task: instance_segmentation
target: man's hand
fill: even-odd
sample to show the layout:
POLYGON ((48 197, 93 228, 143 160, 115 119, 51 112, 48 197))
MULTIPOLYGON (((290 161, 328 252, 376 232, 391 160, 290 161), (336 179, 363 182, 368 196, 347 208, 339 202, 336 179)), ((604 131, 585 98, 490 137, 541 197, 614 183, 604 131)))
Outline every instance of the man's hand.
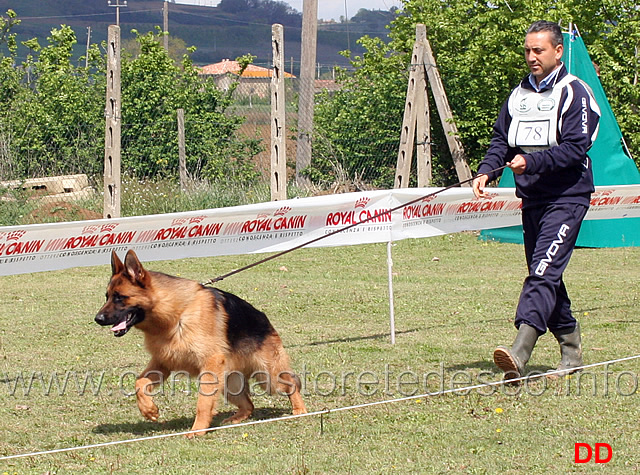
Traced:
POLYGON ((521 175, 525 172, 527 164, 525 157, 519 154, 514 157, 512 161, 508 162, 507 165, 513 172, 513 173, 517 175, 521 175))
POLYGON ((474 195, 478 198, 482 198, 486 196, 484 189, 488 181, 488 175, 484 174, 480 174, 474 179, 472 183, 474 195))

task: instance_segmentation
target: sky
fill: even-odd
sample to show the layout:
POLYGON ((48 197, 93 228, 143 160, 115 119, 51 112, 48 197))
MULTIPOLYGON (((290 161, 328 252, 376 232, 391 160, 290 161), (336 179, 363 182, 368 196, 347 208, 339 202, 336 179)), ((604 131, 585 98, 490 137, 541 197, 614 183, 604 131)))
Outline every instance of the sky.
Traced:
MULTIPOLYGON (((383 10, 388 11, 392 6, 401 7, 402 2, 399 0, 318 0, 318 18, 326 20, 332 19, 339 20, 341 16, 353 17, 361 8, 365 8, 369 10, 383 10), (345 16, 345 6, 347 14, 345 16)), ((303 0, 281 0, 300 12, 303 12, 303 0)))
MULTIPOLYGON (((318 17, 325 20, 334 19, 337 21, 343 16, 351 18, 362 8, 370 10, 383 10, 388 11, 392 6, 401 7, 402 3, 400 0, 318 0, 318 17)), ((220 0, 175 0, 176 3, 181 3, 205 6, 215 6, 220 0)), ((293 8, 302 13, 303 9, 303 0, 279 0, 290 5, 293 8)))

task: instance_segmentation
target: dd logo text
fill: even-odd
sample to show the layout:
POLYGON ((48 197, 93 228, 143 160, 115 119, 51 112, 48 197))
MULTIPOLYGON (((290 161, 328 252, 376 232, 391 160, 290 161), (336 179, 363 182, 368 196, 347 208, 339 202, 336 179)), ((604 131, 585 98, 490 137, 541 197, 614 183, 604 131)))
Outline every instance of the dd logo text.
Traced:
POLYGON ((588 443, 575 443, 574 462, 577 463, 588 463, 594 458, 595 463, 608 463, 612 458, 613 452, 611 446, 606 443, 596 443, 593 449, 588 443))

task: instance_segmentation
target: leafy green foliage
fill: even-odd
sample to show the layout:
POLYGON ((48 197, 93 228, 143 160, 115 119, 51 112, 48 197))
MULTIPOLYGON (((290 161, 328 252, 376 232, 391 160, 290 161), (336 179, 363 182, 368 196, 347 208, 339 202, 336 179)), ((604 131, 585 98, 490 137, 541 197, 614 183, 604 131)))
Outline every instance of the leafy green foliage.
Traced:
POLYGON ((260 144, 254 140, 236 137, 236 131, 244 119, 239 116, 226 116, 225 111, 232 104, 231 91, 225 93, 218 89, 212 79, 201 80, 188 55, 184 55, 181 66, 176 66, 161 45, 161 31, 156 35, 150 32, 144 35, 136 34, 140 47, 140 54, 135 58, 125 57, 122 61, 123 166, 135 176, 141 177, 178 175, 177 108, 185 110, 185 125, 187 168, 195 176, 212 180, 233 176, 250 183, 258 176, 249 160, 260 149, 260 144))
MULTIPOLYGON (((439 0, 406 0, 400 15, 392 22, 390 35, 392 40, 387 49, 366 38, 362 44, 369 52, 351 62, 356 69, 351 77, 342 76, 343 90, 331 97, 326 95, 316 109, 316 145, 325 163, 340 162, 347 168, 354 157, 352 150, 345 148, 341 139, 354 141, 358 137, 399 137, 406 86, 406 73, 415 36, 415 27, 419 22, 426 25, 427 33, 470 166, 475 168, 483 156, 491 137, 492 127, 502 104, 515 84, 528 73, 523 56, 523 43, 526 30, 532 22, 541 18, 558 22, 567 27, 570 21, 577 25, 594 61, 599 66, 603 85, 636 162, 640 164, 640 88, 638 82, 640 67, 640 18, 636 2, 631 1, 560 0, 553 2, 534 0, 515 0, 507 2, 477 2, 473 0, 446 2, 439 0), (376 117, 368 112, 368 106, 379 106, 376 117), (362 116, 367 128, 356 128, 362 116)), ((434 121, 432 133, 436 144, 432 165, 439 175, 434 181, 455 182, 457 177, 448 171, 452 166, 448 151, 443 147, 444 137, 434 121)))
MULTIPOLYGON (((103 168, 104 147, 105 59, 96 45, 91 45, 79 66, 72 65, 72 50, 76 40, 73 30, 66 26, 52 30, 46 46, 41 47, 36 38, 23 43, 32 52, 20 66, 15 53, 15 37, 9 32, 19 21, 10 10, 5 18, 0 18, 0 40, 6 43, 13 52, 7 57, 0 57, 0 139, 2 158, 0 172, 3 178, 21 178, 51 174, 74 173, 100 174, 103 168)), ((239 183, 252 184, 258 175, 250 159, 261 149, 257 140, 239 136, 238 130, 244 118, 224 113, 232 103, 231 92, 219 91, 212 79, 202 81, 190 58, 191 48, 178 65, 162 47, 162 32, 157 33, 137 34, 137 55, 123 54, 121 78, 122 86, 122 167, 125 172, 140 178, 178 176, 177 108, 185 109, 187 168, 192 176, 209 180, 234 179, 239 183)), ((247 55, 243 60, 246 67, 254 58, 247 55)))
POLYGON ((72 29, 64 25, 59 29, 53 29, 45 47, 41 47, 35 39, 24 43, 35 53, 39 53, 37 60, 30 54, 21 66, 15 66, 16 60, 15 55, 3 58, 2 76, 8 79, 0 95, 0 122, 4 126, 0 139, 3 143, 7 161, 4 168, 9 169, 14 177, 29 177, 54 172, 74 172, 78 170, 88 173, 99 171, 103 133, 104 74, 93 73, 101 63, 98 51, 95 47, 90 51, 90 68, 74 67, 70 61, 76 39, 72 29))
POLYGON ((637 2, 632 0, 615 1, 611 0, 603 2, 603 18, 606 24, 603 34, 595 36, 589 50, 593 60, 598 66, 600 78, 618 122, 629 147, 638 164, 640 164, 640 13, 637 2))
POLYGON ((342 85, 341 89, 332 93, 324 92, 316 101, 314 125, 314 144, 312 164, 305 172, 315 182, 330 182, 335 180, 338 173, 346 173, 348 177, 362 179, 382 187, 393 185, 398 143, 398 132, 401 128, 407 77, 402 56, 394 52, 381 39, 364 36, 358 41, 367 51, 362 57, 356 56, 350 60, 356 69, 353 75, 342 69, 337 70, 337 82, 342 85))

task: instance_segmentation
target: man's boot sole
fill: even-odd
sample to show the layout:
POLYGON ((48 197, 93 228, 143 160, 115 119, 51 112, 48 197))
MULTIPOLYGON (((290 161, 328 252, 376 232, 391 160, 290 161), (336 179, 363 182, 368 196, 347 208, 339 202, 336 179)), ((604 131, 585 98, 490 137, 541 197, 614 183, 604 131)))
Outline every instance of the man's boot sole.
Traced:
MULTIPOLYGON (((498 368, 504 372, 504 379, 507 380, 520 378, 522 376, 517 366, 517 364, 507 348, 499 347, 494 351, 494 362, 498 368)), ((519 382, 513 382, 513 384, 517 384, 519 382)))

